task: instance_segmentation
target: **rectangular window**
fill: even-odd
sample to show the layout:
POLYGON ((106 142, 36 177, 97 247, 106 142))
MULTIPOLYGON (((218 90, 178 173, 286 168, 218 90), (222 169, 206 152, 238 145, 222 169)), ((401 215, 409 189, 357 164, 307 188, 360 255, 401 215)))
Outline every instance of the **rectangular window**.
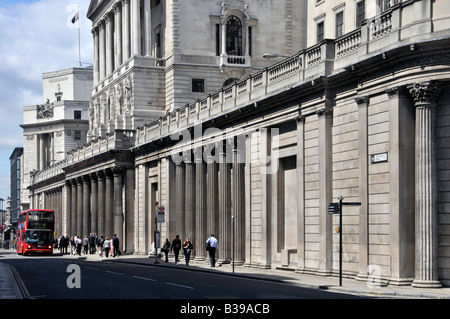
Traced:
POLYGON ((340 12, 336 14, 336 38, 337 38, 341 37, 344 33, 344 21, 343 12, 340 12))
POLYGON ((81 140, 81 131, 77 130, 75 132, 74 139, 77 140, 81 140))
POLYGON ((248 50, 250 58, 252 55, 252 27, 248 27, 248 47, 249 49, 248 50))
POLYGON ((365 2, 364 0, 357 3, 356 20, 356 26, 357 28, 360 27, 361 23, 365 20, 365 2))
POLYGON ((317 42, 321 42, 324 38, 324 22, 321 22, 317 24, 317 42))
POLYGON ((199 93, 203 93, 205 92, 204 83, 204 79, 192 79, 192 92, 199 93))
POLYGON ((74 112, 74 119, 77 120, 81 120, 81 112, 82 111, 76 110, 74 112))
POLYGON ((220 24, 216 24, 216 56, 220 56, 220 24))

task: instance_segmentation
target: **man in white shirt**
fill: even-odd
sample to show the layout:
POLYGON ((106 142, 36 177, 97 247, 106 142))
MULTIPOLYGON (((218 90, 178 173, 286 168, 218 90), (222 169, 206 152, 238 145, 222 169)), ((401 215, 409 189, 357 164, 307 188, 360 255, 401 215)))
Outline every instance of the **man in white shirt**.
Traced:
POLYGON ((209 242, 209 248, 208 253, 209 251, 210 261, 211 267, 215 267, 215 262, 216 262, 215 258, 216 250, 217 252, 219 248, 218 243, 218 241, 214 236, 212 233, 209 238, 206 242, 207 246, 209 242))

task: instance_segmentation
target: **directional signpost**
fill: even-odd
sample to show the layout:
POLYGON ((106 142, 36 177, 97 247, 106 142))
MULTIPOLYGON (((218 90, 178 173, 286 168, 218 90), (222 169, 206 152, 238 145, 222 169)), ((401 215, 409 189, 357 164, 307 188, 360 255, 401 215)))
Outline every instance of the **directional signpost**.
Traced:
POLYGON ((328 206, 328 214, 339 214, 339 286, 342 286, 342 250, 343 252, 342 245, 342 207, 345 206, 359 206, 362 204, 359 202, 350 202, 344 203, 343 201, 343 197, 339 195, 339 202, 337 203, 329 203, 328 206))
POLYGON ((157 251, 160 246, 160 233, 158 230, 158 222, 160 223, 164 223, 165 221, 165 206, 159 205, 158 201, 155 204, 156 208, 156 212, 155 223, 156 228, 154 233, 155 253, 155 264, 159 264, 158 259, 157 251))

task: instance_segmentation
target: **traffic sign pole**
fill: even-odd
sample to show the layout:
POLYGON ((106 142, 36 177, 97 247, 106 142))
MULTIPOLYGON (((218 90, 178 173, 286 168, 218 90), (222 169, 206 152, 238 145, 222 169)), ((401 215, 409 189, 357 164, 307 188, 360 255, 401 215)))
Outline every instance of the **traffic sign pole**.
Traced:
POLYGON ((362 204, 359 202, 352 202, 344 203, 343 201, 343 197, 339 195, 339 202, 337 203, 329 203, 328 206, 328 214, 339 214, 339 286, 342 286, 342 254, 343 250, 342 245, 343 247, 342 238, 342 219, 343 211, 342 207, 345 206, 359 206, 362 204))

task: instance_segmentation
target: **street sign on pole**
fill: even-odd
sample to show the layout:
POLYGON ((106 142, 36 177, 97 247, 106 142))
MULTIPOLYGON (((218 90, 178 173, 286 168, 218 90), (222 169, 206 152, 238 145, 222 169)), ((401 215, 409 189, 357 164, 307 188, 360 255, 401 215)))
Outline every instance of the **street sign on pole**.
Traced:
POLYGON ((165 206, 159 205, 161 206, 157 206, 156 214, 157 218, 157 222, 162 223, 166 222, 165 221, 165 206))
POLYGON ((329 203, 328 206, 328 214, 339 214, 339 286, 342 286, 342 250, 343 252, 342 243, 342 232, 343 234, 342 227, 342 207, 345 206, 359 206, 362 204, 359 202, 350 202, 344 203, 343 201, 343 197, 339 195, 339 203, 329 203))

